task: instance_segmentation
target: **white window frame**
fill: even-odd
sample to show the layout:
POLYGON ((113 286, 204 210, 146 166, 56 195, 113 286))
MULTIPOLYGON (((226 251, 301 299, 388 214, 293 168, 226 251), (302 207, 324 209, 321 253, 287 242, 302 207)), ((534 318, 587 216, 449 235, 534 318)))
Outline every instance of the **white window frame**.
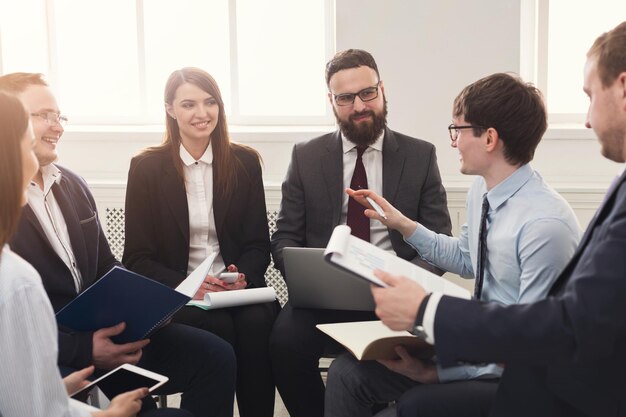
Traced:
MULTIPOLYGON (((547 82, 548 74, 548 46, 549 0, 521 0, 520 27, 520 75, 524 80, 532 82, 541 90, 547 100, 550 93, 547 82)), ((595 135, 592 130, 584 127, 586 113, 548 113, 549 128, 543 138, 550 139, 595 139, 595 135)))
MULTIPOLYGON (((330 106, 326 106, 324 116, 250 116, 241 114, 239 104, 239 87, 237 57, 237 0, 228 0, 229 8, 230 53, 231 73, 231 97, 224 97, 229 102, 230 110, 228 115, 229 127, 236 129, 240 126, 245 130, 254 129, 257 125, 260 130, 265 130, 269 127, 276 126, 283 126, 290 130, 299 130, 298 126, 309 127, 328 127, 334 124, 334 117, 330 106)), ((84 131, 103 131, 110 127, 112 131, 124 130, 124 126, 134 126, 133 131, 144 126, 147 131, 153 131, 156 125, 150 119, 146 112, 145 53, 144 49, 143 16, 144 0, 134 0, 136 5, 137 27, 138 70, 140 82, 140 101, 143 108, 143 115, 140 119, 132 120, 83 120, 73 117, 67 130, 84 131)), ((47 26, 46 30, 47 36, 48 66, 46 77, 52 86, 57 85, 59 77, 56 44, 56 35, 54 14, 55 0, 42 0, 45 6, 47 26)), ((326 60, 331 59, 335 52, 335 0, 324 0, 326 33, 325 37, 325 54, 326 60)), ((3 71, 2 54, 0 54, 0 75, 3 71)), ((324 64, 320 63, 320 77, 323 76, 324 64)), ((59 97, 61 104, 64 98, 59 97)))

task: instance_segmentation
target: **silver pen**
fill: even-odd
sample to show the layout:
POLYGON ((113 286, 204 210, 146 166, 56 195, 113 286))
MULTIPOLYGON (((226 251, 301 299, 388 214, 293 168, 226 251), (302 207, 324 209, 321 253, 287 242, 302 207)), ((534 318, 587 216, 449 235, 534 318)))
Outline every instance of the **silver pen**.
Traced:
POLYGON ((368 196, 365 197, 368 202, 373 208, 377 213, 380 216, 384 219, 387 220, 387 218, 384 212, 380 206, 371 198, 368 196))

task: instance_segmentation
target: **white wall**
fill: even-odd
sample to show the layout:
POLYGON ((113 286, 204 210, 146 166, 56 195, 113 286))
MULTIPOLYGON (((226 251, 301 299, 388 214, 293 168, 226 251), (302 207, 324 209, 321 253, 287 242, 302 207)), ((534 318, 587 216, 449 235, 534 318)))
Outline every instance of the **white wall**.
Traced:
MULTIPOLYGON (((336 0, 336 21, 337 49, 362 48, 371 52, 377 60, 389 103, 389 126, 393 129, 431 141, 437 146, 439 162, 445 185, 454 195, 455 205, 462 209, 464 190, 471 179, 458 174, 458 154, 449 145, 449 138, 446 128, 450 122, 452 101, 461 88, 479 78, 494 72, 511 71, 520 72, 520 0, 336 0)), ((611 179, 620 167, 601 158, 597 143, 590 132, 562 129, 551 129, 538 149, 534 165, 555 188, 564 193, 574 206, 581 209, 581 221, 586 223, 611 179)), ((96 196, 109 201, 118 200, 122 194, 130 157, 141 148, 160 142, 161 134, 159 126, 149 131, 143 129, 93 132, 74 127, 69 129, 62 140, 61 163, 78 171, 93 185, 96 196)), ((243 129, 232 126, 231 130, 234 140, 245 142, 258 149, 265 160, 264 178, 268 188, 268 205, 276 208, 280 198, 278 187, 285 173, 293 143, 333 130, 332 126, 301 129, 296 132, 286 128, 243 129)), ((92 99, 86 90, 85 105, 92 99)), ((324 67, 320 66, 319 71, 323 78, 324 67)), ((580 72, 582 85, 582 69, 571 69, 580 72)))
POLYGON ((431 141, 437 146, 440 167, 444 176, 453 177, 459 172, 457 152, 452 150, 446 128, 451 122, 451 109, 454 98, 465 85, 493 72, 519 71, 519 26, 520 14, 519 1, 486 0, 474 1, 455 0, 437 1, 400 1, 382 2, 374 0, 338 0, 337 21, 337 50, 356 47, 368 50, 377 58, 389 103, 389 126, 396 130, 431 141))

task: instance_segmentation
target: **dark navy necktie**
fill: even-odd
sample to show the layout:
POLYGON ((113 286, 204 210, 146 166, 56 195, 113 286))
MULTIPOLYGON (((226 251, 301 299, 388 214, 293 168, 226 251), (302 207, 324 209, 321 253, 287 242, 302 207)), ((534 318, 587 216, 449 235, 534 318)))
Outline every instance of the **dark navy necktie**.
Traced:
POLYGON ((485 265, 487 249, 487 216, 489 209, 489 203, 487 198, 487 194, 484 194, 483 199, 480 224, 478 244, 478 250, 476 266, 474 297, 476 300, 480 300, 481 296, 484 278, 485 265))
MULTIPOLYGON (((364 212, 365 208, 352 198, 348 198, 347 224, 351 229, 352 235, 369 242, 370 240, 370 223, 369 218, 365 216, 364 212)), ((366 189, 368 188, 367 177, 364 165, 362 159, 362 155, 367 147, 357 147, 357 157, 354 171, 350 186, 353 190, 366 189)))

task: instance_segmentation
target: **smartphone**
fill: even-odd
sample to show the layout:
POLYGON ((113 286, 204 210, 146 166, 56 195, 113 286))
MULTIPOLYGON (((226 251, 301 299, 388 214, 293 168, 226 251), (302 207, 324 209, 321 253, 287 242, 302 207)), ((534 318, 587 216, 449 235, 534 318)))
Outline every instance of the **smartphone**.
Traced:
MULTIPOLYGON (((98 395, 97 387, 101 394, 100 399, 104 396, 109 402, 116 396, 122 393, 136 389, 146 387, 151 392, 164 384, 168 381, 168 377, 141 368, 130 364, 123 364, 117 368, 98 378, 82 389, 70 395, 70 397, 78 401, 94 403, 92 400, 98 395)), ((96 403, 100 403, 99 399, 96 403)))
POLYGON ((237 281, 237 280, 239 276, 239 272, 223 272, 219 274, 217 278, 224 282, 225 283, 231 284, 237 281))

